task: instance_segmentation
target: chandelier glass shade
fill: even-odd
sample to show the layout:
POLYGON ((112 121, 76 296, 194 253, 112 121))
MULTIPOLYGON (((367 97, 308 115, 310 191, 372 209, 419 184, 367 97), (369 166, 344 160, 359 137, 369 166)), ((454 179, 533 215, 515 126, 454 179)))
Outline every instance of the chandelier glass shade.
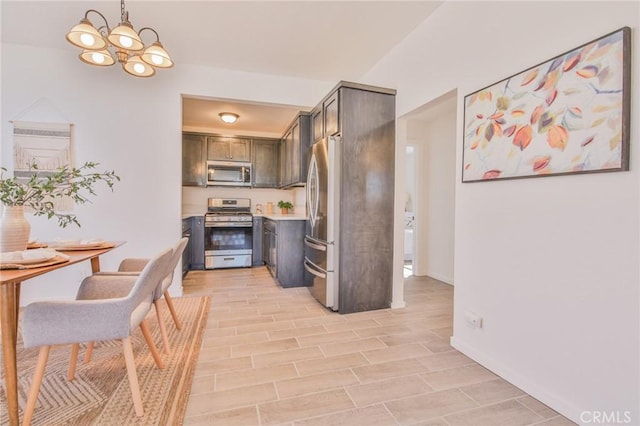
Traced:
POLYGON ((84 62, 92 65, 103 66, 109 66, 114 64, 115 60, 109 51, 105 49, 101 50, 90 50, 84 49, 79 57, 84 62))
POLYGON ((119 62, 125 72, 138 77, 149 77, 155 75, 155 68, 171 68, 174 64, 168 53, 160 42, 158 34, 153 28, 143 27, 137 33, 128 19, 128 13, 125 9, 124 0, 121 0, 121 22, 111 30, 105 17, 98 11, 91 9, 87 10, 83 19, 66 34, 67 41, 77 47, 83 49, 79 56, 80 60, 91 65, 102 66, 109 66, 119 62), (142 31, 149 31, 155 34, 156 40, 146 47, 141 38, 142 31), (97 28, 87 17, 93 12, 102 18, 104 25, 97 28))

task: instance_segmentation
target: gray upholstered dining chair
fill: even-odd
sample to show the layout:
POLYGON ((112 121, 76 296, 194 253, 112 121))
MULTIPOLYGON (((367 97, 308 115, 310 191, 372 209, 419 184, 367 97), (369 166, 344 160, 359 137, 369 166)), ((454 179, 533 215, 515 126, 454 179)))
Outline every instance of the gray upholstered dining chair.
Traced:
MULTIPOLYGON (((125 361, 135 412, 139 417, 144 414, 137 376, 130 334, 139 326, 159 368, 164 368, 163 363, 156 349, 145 321, 145 317, 151 309, 155 291, 161 281, 167 274, 167 270, 172 253, 172 249, 167 249, 151 259, 138 276, 101 276, 95 275, 85 278, 79 288, 76 300, 68 301, 44 301, 31 303, 25 307, 22 322, 23 343, 25 347, 40 347, 38 358, 23 417, 23 425, 30 425, 42 382, 51 346, 58 345, 72 344, 77 348, 77 343, 118 339, 122 341, 125 361), (125 296, 121 297, 126 288, 125 296)), ((69 370, 69 380, 74 377, 77 349, 71 359, 69 370)))
MULTIPOLYGON (((171 258, 168 264, 168 269, 167 274, 156 289, 154 295, 154 304, 157 318, 161 333, 165 353, 170 353, 170 348, 167 330, 164 322, 161 317, 160 300, 163 296, 174 322, 176 329, 181 330, 181 324, 169 293, 168 289, 172 283, 176 267, 188 243, 188 238, 184 237, 179 240, 173 248, 171 258)), ((98 272, 97 275, 105 276, 112 275, 138 275, 149 261, 149 258, 126 258, 121 261, 117 272, 98 272)), ((89 348, 85 357, 85 362, 89 360, 91 355, 91 350, 89 348)))

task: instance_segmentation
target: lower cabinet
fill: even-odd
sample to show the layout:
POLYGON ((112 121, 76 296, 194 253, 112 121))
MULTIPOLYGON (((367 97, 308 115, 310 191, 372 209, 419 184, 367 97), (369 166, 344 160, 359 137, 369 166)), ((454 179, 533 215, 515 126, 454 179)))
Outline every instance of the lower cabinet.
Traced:
POLYGON ((204 249, 204 216, 194 216, 190 218, 192 220, 191 225, 191 234, 190 238, 191 254, 191 270, 205 270, 204 249))
POLYGON ((253 233, 252 266, 259 266, 264 265, 263 256, 263 218, 260 216, 253 216, 253 233))
POLYGON ((182 219, 182 237, 188 238, 189 240, 182 254, 182 275, 183 277, 187 274, 191 267, 191 231, 192 217, 182 219))
POLYGON ((304 242, 305 220, 273 220, 264 218, 263 223, 263 231, 262 235, 263 259, 266 264, 269 271, 276 281, 283 287, 296 287, 305 286, 311 284, 305 281, 304 264, 304 242))

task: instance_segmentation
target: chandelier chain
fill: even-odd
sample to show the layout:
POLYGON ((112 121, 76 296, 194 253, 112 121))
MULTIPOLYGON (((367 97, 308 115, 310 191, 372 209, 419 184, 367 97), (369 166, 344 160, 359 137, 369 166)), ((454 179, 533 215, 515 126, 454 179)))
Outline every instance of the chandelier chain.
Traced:
POLYGON ((125 17, 125 7, 124 0, 121 0, 121 22, 124 22, 128 20, 128 17, 125 17))

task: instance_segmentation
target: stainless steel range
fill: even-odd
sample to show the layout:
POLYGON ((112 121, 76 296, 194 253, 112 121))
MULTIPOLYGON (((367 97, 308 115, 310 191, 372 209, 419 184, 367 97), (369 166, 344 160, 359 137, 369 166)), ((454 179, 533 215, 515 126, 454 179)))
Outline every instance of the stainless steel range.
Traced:
POLYGON ((251 199, 233 199, 209 198, 207 212, 205 216, 205 269, 250 267, 252 263, 253 220, 251 212, 251 199))

